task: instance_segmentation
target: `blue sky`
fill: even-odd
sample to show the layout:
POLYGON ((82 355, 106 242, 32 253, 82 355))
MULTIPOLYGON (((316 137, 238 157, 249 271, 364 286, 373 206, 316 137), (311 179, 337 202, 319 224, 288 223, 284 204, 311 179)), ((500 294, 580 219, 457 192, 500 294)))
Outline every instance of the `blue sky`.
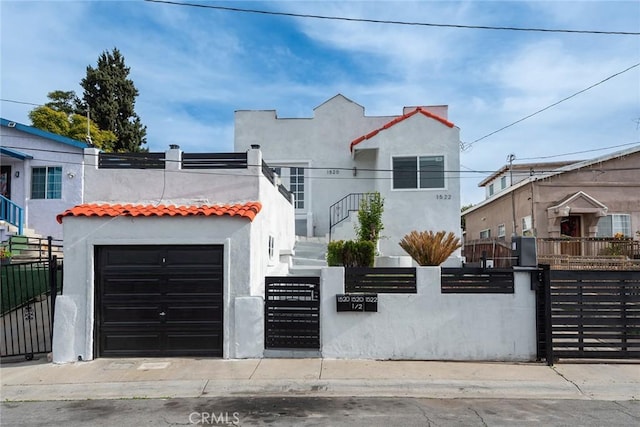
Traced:
MULTIPOLYGON (((117 47, 122 52, 140 94, 135 108, 148 130, 148 146, 151 151, 163 151, 172 143, 189 152, 233 151, 233 115, 235 110, 276 109, 279 117, 312 117, 313 109, 339 92, 364 107, 367 115, 400 115, 404 106, 449 104, 449 119, 461 129, 461 141, 469 143, 640 62, 640 36, 495 31, 337 21, 254 14, 135 1, 0 1, 1 99, 39 104, 47 102, 46 93, 55 90, 73 90, 81 94, 80 81, 102 52, 117 47)), ((481 202, 485 194, 476 186, 487 174, 467 171, 493 171, 505 164, 508 153, 516 154, 516 163, 554 155, 546 160, 587 159, 627 147, 607 148, 640 142, 640 67, 636 67, 578 96, 481 141, 462 153, 462 204, 481 202), (559 155, 590 150, 595 151, 567 156, 559 155)), ((640 1, 509 2, 505 1, 391 1, 298 1, 240 2, 190 0, 194 3, 280 12, 385 20, 449 24, 640 32, 640 1)), ((31 106, 2 100, 0 116, 27 124, 31 106)))

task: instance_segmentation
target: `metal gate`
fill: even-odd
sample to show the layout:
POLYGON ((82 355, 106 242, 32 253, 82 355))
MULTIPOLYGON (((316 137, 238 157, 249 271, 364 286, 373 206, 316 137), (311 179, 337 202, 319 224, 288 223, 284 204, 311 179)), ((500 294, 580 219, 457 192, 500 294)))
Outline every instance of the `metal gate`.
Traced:
POLYGON ((35 354, 48 353, 52 351, 53 322, 55 309, 55 296, 62 291, 63 262, 54 256, 48 261, 42 261, 15 263, 1 266, 0 273, 0 282, 1 286, 0 299, 0 356, 4 357, 13 356, 23 356, 28 360, 32 360, 35 354))
POLYGON ((541 274, 541 285, 538 292, 538 357, 547 359, 548 365, 561 358, 606 359, 631 359, 640 358, 640 271, 603 271, 549 270, 546 265, 541 274))
POLYGON ((320 349, 320 277, 265 277, 265 349, 320 349))

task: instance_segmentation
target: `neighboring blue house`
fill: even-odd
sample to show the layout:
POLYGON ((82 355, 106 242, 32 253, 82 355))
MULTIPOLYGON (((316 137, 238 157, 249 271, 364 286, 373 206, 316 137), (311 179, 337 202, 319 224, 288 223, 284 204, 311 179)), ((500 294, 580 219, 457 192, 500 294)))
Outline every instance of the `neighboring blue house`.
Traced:
POLYGON ((62 239, 62 227, 56 220, 56 215, 67 209, 83 202, 84 163, 83 150, 89 147, 87 143, 44 131, 37 128, 1 118, 0 137, 0 240, 6 239, 8 233, 19 234, 32 234, 62 239))

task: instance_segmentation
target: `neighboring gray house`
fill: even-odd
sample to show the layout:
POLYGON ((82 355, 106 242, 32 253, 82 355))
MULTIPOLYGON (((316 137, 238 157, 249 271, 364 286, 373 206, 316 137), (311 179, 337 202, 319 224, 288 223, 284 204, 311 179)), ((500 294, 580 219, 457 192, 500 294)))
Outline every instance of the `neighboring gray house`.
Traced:
MULTIPOLYGON (((488 188, 486 199, 462 213, 466 225, 465 238, 467 242, 479 239, 502 239, 510 242, 512 234, 550 238, 570 237, 577 238, 612 237, 619 233, 628 238, 639 239, 640 223, 640 144, 629 149, 583 161, 515 165, 511 171, 505 166, 478 185, 488 188)), ((568 255, 581 255, 573 249, 568 255)))
POLYGON ((336 95, 315 109, 312 118, 279 118, 274 110, 264 111, 235 111, 235 151, 243 151, 254 145, 260 145, 266 162, 272 166, 295 197, 296 235, 347 238, 353 235, 353 225, 348 216, 358 209, 358 195, 377 191, 385 198, 382 237, 379 251, 386 256, 406 255, 398 244, 402 237, 413 230, 445 230, 460 235, 460 189, 458 176, 459 164, 459 128, 447 120, 447 106, 405 107, 400 116, 366 116, 363 107, 341 95, 336 95))
POLYGON ((57 239, 62 239, 62 226, 56 222, 56 214, 83 201, 83 149, 89 146, 85 143, 2 118, 0 122, 0 188, 1 192, 0 219, 4 232, 3 239, 8 231, 17 233, 22 229, 23 234, 36 234, 44 237, 51 236, 57 239))

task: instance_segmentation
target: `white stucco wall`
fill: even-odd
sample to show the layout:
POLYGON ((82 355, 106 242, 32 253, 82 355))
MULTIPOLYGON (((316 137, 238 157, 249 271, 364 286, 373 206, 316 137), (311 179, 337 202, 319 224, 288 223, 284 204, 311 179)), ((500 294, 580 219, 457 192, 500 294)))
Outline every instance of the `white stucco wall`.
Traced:
POLYGON ((24 208, 25 227, 33 230, 44 237, 51 236, 57 239, 62 239, 62 226, 56 222, 56 215, 65 210, 83 202, 83 149, 26 133, 16 129, 2 126, 0 130, 0 139, 2 146, 32 156, 33 159, 20 160, 6 155, 2 155, 2 165, 11 165, 11 201, 24 208), (62 199, 31 199, 31 171, 33 167, 62 167, 62 199), (18 171, 19 177, 15 176, 18 171))
MULTIPOLYGON (((359 144, 353 157, 349 146, 353 140, 385 125, 398 116, 365 117, 363 107, 339 95, 314 109, 313 118, 278 118, 275 111, 236 111, 235 116, 235 150, 240 151, 246 149, 252 144, 259 144, 265 160, 272 166, 306 165, 305 179, 306 207, 313 220, 312 235, 323 236, 329 232, 329 207, 349 193, 381 192, 385 199, 384 232, 380 248, 383 255, 405 255, 397 243, 407 232, 413 230, 448 230, 460 235, 459 135, 458 127, 450 128, 437 120, 417 114, 380 132, 374 137, 359 144), (391 157, 396 155, 445 155, 445 170, 446 190, 392 190, 391 157)), ((345 237, 352 233, 353 224, 339 230, 339 235, 345 237)), ((285 185, 290 186, 285 175, 285 185)), ((440 113, 446 112, 442 106, 440 113)))
POLYGON ((515 294, 440 294, 440 269, 436 267, 421 267, 417 268, 418 294, 378 294, 378 312, 337 312, 335 295, 344 293, 344 268, 323 268, 321 280, 321 345, 323 357, 331 358, 446 360, 508 361, 530 361, 536 358, 535 293, 530 288, 530 273, 526 271, 515 272, 515 294))
MULTIPOLYGON (((60 316, 60 329, 56 330, 54 358, 57 362, 71 361, 68 355, 81 356, 85 360, 93 358, 93 347, 94 247, 101 245, 182 245, 219 244, 225 246, 225 270, 224 357, 236 357, 236 352, 244 357, 256 353, 254 340, 246 340, 247 334, 255 333, 251 321, 236 332, 236 305, 243 310, 240 317, 258 315, 250 309, 256 305, 256 299, 243 300, 235 304, 235 297, 256 297, 261 301, 264 295, 264 277, 282 270, 279 257, 280 251, 291 251, 295 242, 293 206, 262 173, 260 150, 251 149, 248 153, 248 168, 223 170, 180 170, 178 162, 170 162, 166 170, 140 169, 97 169, 97 150, 87 148, 86 203, 174 204, 178 205, 225 204, 258 201, 263 207, 251 223, 248 218, 226 216, 200 217, 120 217, 112 218, 80 217, 64 217, 65 257, 65 271, 64 308, 56 316, 60 316), (269 257, 269 236, 274 241, 274 255, 269 257), (73 340, 69 339, 70 322, 74 324, 73 340)), ((166 158, 179 158, 179 150, 169 150, 166 158)), ((262 352, 263 344, 262 338, 257 344, 262 352)))
POLYGON ((65 241, 64 295, 65 303, 56 308, 56 319, 54 329, 54 362, 59 363, 75 361, 80 355, 84 361, 94 359, 94 339, 93 335, 95 290, 95 270, 94 247, 105 245, 224 245, 224 358, 235 357, 236 346, 230 344, 235 336, 234 299, 239 296, 250 296, 252 281, 261 281, 250 268, 251 263, 250 236, 252 232, 252 223, 246 218, 224 216, 220 217, 119 217, 111 218, 89 217, 65 217, 63 221, 65 241))
POLYGON ((460 184, 458 171, 460 167, 459 150, 459 128, 450 128, 436 120, 427 117, 421 114, 417 114, 376 135, 376 142, 379 147, 376 165, 377 171, 388 171, 392 169, 392 158, 396 156, 444 156, 445 189, 393 189, 389 172, 378 172, 379 177, 376 181, 376 189, 385 198, 383 218, 384 228, 380 245, 380 252, 385 255, 394 256, 407 255, 399 245, 400 240, 411 231, 452 231, 460 238, 460 184), (408 139, 407 135, 415 136, 408 139))

